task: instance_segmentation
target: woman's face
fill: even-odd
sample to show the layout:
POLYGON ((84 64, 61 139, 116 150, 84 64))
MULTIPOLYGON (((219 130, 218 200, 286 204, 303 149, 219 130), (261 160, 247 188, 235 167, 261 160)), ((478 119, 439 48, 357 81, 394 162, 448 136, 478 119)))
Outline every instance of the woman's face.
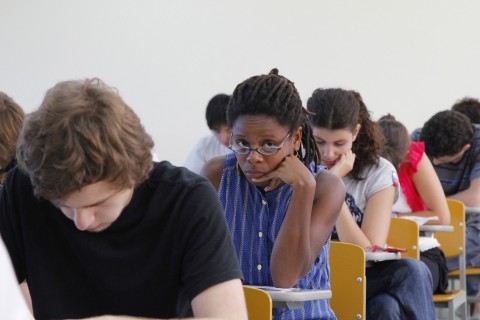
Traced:
POLYGON ((301 128, 296 129, 290 133, 289 128, 285 126, 280 125, 274 117, 262 115, 245 115, 238 118, 234 123, 232 127, 232 135, 230 143, 234 145, 253 148, 264 147, 267 149, 275 146, 279 146, 284 142, 282 147, 275 155, 263 155, 256 151, 251 151, 244 155, 237 154, 236 157, 239 165, 246 177, 250 182, 260 187, 264 187, 268 185, 269 181, 253 183, 251 178, 258 178, 276 169, 286 156, 294 154, 294 151, 299 150, 301 141, 301 128))
POLYGON ((355 140, 361 125, 357 125, 354 132, 347 128, 333 130, 317 127, 312 127, 315 140, 321 155, 321 164, 326 166, 329 168, 333 166, 340 157, 348 151, 352 149, 353 142, 355 140))

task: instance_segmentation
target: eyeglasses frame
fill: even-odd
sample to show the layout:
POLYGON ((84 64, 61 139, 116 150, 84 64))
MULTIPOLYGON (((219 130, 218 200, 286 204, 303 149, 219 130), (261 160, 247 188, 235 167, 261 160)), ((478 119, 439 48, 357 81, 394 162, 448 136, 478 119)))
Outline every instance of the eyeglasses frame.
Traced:
POLYGON ((277 150, 273 153, 269 154, 262 153, 259 149, 263 148, 263 146, 254 148, 250 147, 243 147, 243 149, 247 149, 247 152, 243 153, 240 153, 234 150, 232 144, 233 132, 232 132, 229 140, 229 144, 228 148, 237 155, 247 155, 254 151, 258 152, 260 155, 265 156, 272 156, 277 154, 283 147, 285 143, 291 135, 292 132, 290 131, 280 144, 281 145, 271 147, 277 150))

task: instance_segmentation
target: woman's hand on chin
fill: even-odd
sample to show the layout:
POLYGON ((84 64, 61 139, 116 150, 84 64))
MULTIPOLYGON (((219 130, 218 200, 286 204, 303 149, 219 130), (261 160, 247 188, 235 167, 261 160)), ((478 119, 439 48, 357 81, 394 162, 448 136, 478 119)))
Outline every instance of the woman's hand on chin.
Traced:
POLYGON ((339 159, 336 161, 335 165, 330 168, 330 171, 335 174, 341 178, 342 178, 352 171, 355 160, 355 154, 350 150, 345 153, 346 154, 341 155, 339 159))

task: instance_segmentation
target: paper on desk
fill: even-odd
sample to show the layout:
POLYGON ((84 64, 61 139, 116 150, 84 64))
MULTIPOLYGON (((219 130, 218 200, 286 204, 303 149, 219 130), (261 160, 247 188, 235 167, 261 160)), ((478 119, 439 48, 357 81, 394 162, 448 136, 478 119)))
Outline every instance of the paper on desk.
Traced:
POLYGON ((414 221, 419 225, 423 225, 427 222, 431 220, 438 220, 440 219, 436 216, 425 217, 415 216, 402 216, 398 218, 401 218, 406 219, 414 221))
POLYGON ((253 285, 248 285, 251 287, 261 289, 265 291, 279 291, 286 292, 293 291, 291 292, 297 291, 304 290, 306 289, 294 288, 280 288, 271 286, 253 285))
POLYGON ((420 252, 423 252, 433 248, 441 246, 440 245, 440 244, 436 238, 432 237, 425 237, 421 236, 423 237, 419 237, 419 248, 420 252))

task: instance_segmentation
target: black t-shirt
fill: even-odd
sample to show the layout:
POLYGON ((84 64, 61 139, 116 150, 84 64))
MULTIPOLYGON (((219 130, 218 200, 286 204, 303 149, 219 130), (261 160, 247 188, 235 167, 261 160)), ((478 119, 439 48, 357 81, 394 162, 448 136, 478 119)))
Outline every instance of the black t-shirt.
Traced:
POLYGON ((67 217, 47 200, 35 198, 29 178, 18 169, 11 170, 0 196, 0 231, 11 256, 19 283, 27 279, 34 308, 34 316, 38 319, 67 318, 80 318, 104 314, 125 315, 164 318, 186 316, 191 312, 190 301, 198 294, 213 285, 242 276, 217 194, 207 180, 183 168, 177 168, 166 162, 156 163, 149 178, 135 189, 132 199, 116 221, 107 229, 98 233, 79 231, 67 217))

